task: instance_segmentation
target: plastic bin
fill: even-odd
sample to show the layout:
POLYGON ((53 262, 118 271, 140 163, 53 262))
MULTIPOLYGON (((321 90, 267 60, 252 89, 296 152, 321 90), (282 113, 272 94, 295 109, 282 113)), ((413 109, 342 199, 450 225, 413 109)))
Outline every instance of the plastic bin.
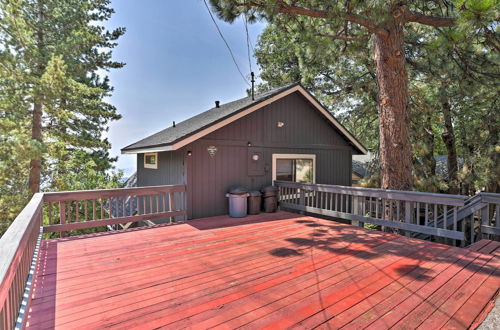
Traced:
POLYGON ((241 187, 237 187, 230 190, 226 195, 229 199, 229 216, 236 218, 241 218, 247 216, 247 197, 249 196, 248 192, 245 188, 241 187))
POLYGON ((264 198, 264 212, 268 213, 272 213, 277 211, 278 207, 278 188, 273 186, 267 186, 262 189, 262 191, 264 198))
POLYGON ((252 191, 249 193, 248 202, 248 214, 252 215, 259 214, 261 209, 261 198, 262 194, 258 191, 252 191))

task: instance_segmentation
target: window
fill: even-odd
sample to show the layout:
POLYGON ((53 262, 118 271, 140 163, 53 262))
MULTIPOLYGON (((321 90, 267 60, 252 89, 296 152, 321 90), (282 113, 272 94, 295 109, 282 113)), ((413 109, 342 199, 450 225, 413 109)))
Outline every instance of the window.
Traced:
POLYGON ((157 153, 145 153, 144 156, 144 168, 157 169, 158 163, 158 158, 157 153))
POLYGON ((273 180, 314 183, 315 181, 315 161, 316 155, 304 154, 273 154, 273 180))

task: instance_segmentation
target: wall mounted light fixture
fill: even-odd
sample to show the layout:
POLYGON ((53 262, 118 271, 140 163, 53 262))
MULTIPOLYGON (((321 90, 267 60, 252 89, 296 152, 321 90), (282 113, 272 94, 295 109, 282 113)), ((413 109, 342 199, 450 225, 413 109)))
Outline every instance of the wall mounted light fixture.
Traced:
POLYGON ((284 127, 285 123, 284 125, 284 122, 278 121, 276 125, 279 129, 280 128, 284 127))
POLYGON ((252 146, 252 143, 249 141, 248 140, 247 146, 250 147, 252 146))
POLYGON ((187 151, 187 156, 191 156, 192 155, 192 151, 190 150, 187 151))
POLYGON ((259 155, 258 154, 254 154, 253 156, 252 154, 252 160, 257 161, 259 160, 259 155))

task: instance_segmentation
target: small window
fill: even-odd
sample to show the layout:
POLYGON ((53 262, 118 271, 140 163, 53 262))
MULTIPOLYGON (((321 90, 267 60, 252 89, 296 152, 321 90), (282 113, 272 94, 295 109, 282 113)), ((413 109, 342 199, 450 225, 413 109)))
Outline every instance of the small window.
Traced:
POLYGON ((273 180, 288 181, 294 182, 311 183, 315 183, 315 155, 297 154, 273 154, 273 180))
POLYGON ((158 167, 158 158, 157 153, 147 153, 145 154, 144 155, 144 168, 157 169, 158 167))

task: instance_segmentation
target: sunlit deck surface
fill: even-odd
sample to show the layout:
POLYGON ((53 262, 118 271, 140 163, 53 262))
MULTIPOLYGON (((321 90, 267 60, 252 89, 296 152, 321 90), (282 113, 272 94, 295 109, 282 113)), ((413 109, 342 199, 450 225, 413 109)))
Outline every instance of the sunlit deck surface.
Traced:
POLYGON ((153 227, 46 241, 42 243, 41 256, 34 283, 34 295, 28 307, 27 327, 31 329, 85 329, 109 327, 125 329, 138 328, 148 329, 163 327, 171 329, 192 328, 283 328, 295 326, 299 328, 359 328, 368 326, 374 328, 467 328, 481 322, 491 308, 500 283, 498 242, 480 241, 468 250, 360 228, 321 219, 283 212, 234 219, 224 216, 190 221, 185 224, 153 227))

